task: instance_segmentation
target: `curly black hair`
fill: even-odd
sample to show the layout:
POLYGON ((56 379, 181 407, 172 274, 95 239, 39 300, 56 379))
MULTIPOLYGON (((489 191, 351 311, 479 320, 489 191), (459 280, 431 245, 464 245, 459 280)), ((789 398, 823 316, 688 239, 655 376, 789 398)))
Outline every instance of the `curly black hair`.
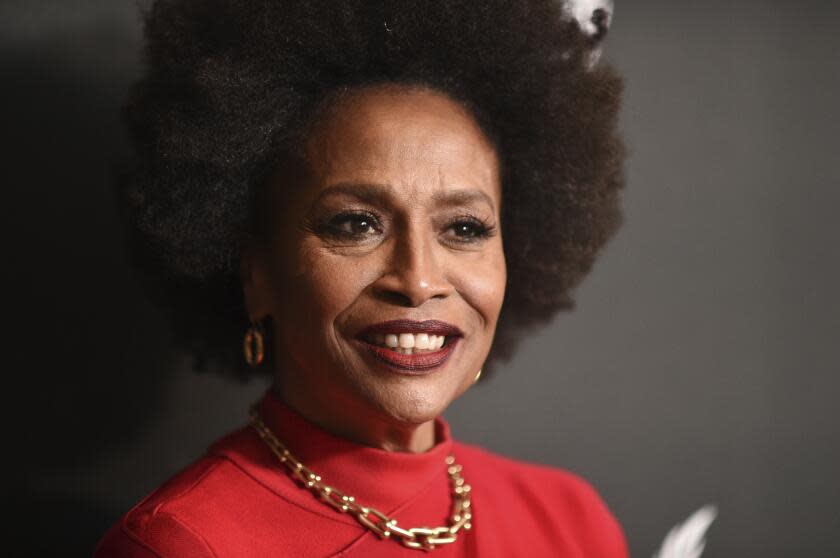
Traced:
POLYGON ((123 111, 136 155, 117 184, 128 227, 129 251, 151 296, 168 312, 177 343, 194 356, 194 369, 216 369, 245 378, 269 367, 249 368, 241 354, 242 336, 248 324, 238 272, 242 235, 254 231, 257 190, 284 154, 297 153, 307 128, 323 101, 336 93, 378 83, 421 85, 444 93, 468 109, 495 146, 502 165, 502 226, 509 282, 485 375, 494 359, 508 360, 523 332, 548 322, 558 311, 574 308, 571 291, 592 268, 596 255, 623 222, 617 193, 623 186, 625 149, 616 128, 623 81, 608 64, 589 65, 592 40, 565 13, 559 0, 306 0, 157 0, 144 14, 146 73, 132 87, 123 111))

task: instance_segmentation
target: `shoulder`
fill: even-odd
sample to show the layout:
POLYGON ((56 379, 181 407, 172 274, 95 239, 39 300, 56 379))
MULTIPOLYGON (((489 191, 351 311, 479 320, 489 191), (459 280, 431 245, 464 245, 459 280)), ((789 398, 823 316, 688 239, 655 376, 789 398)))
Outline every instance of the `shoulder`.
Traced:
MULTIPOLYGON (((173 476, 140 501, 107 531, 96 547, 94 558, 124 557, 137 558, 162 558, 186 556, 197 557, 216 557, 217 553, 205 535, 222 531, 231 514, 236 514, 241 494, 248 494, 260 489, 252 478, 244 473, 236 464, 222 455, 210 453, 200 458, 173 476)), ((221 439, 236 443, 244 439, 240 431, 221 439)))
POLYGON ((474 445, 457 442, 455 448, 468 483, 475 485, 479 483, 492 489, 493 498, 498 498, 497 506, 510 506, 510 502, 518 502, 522 507, 521 513, 536 513, 573 539, 587 557, 626 558, 628 553, 624 532, 609 506, 592 484, 581 475, 565 469, 511 458, 474 445))
POLYGON ((199 460, 174 476, 143 499, 114 524, 99 542, 94 554, 94 558, 106 558, 118 556, 135 558, 181 556, 211 557, 216 555, 198 531, 173 509, 175 503, 181 499, 193 497, 207 478, 217 473, 223 465, 221 459, 207 457, 199 460))

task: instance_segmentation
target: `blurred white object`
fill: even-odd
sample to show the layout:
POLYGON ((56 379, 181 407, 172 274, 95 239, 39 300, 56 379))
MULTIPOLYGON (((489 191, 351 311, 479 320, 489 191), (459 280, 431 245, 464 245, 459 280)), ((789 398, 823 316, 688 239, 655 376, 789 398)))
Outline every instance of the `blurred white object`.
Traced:
POLYGON ((700 558, 705 546, 705 534, 717 514, 717 508, 713 505, 705 505, 698 510, 682 523, 675 526, 668 532, 658 553, 653 558, 700 558))
POLYGON ((614 0, 564 0, 563 5, 563 11, 568 18, 576 22, 583 33, 591 39, 592 49, 589 55, 588 65, 590 68, 596 64, 601 54, 601 43, 606 35, 612 22, 614 10, 614 0))
POLYGON ((600 35, 605 34, 610 25, 614 11, 614 4, 613 0, 566 0, 564 3, 564 10, 567 15, 577 21, 581 29, 589 36, 600 38, 600 35))

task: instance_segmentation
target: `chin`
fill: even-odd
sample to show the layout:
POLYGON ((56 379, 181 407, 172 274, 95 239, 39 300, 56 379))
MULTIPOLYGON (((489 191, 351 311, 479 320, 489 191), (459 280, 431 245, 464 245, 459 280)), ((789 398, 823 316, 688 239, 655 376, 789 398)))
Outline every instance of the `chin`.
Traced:
POLYGON ((429 385, 410 385, 410 382, 402 382, 401 385, 387 387, 376 394, 376 406, 385 414, 396 422, 407 424, 421 424, 431 421, 444 412, 454 398, 455 393, 449 386, 429 385))
POLYGON ((462 346, 458 346, 452 357, 442 366, 431 371, 409 372, 388 366, 371 357, 365 350, 359 350, 360 359, 348 370, 350 374, 347 379, 352 384, 356 384, 354 390, 366 405, 395 423, 419 425, 433 420, 444 412, 450 404, 469 388, 473 374, 468 379, 462 370, 474 368, 463 363, 465 354, 462 346))

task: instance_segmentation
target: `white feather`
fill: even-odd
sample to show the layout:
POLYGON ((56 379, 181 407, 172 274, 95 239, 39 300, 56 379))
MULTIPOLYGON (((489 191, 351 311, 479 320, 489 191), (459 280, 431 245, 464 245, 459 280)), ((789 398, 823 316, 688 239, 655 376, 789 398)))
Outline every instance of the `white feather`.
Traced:
POLYGON ((675 526, 668 532, 658 553, 653 558, 699 558, 705 547, 704 535, 717 515, 717 508, 710 504, 700 508, 682 523, 675 526))
POLYGON ((614 4, 613 0, 566 0, 563 5, 564 10, 568 17, 575 19, 583 31, 589 35, 593 35, 598 31, 592 20, 593 14, 598 9, 604 10, 608 16, 608 25, 614 12, 614 4))
POLYGON ((562 9, 567 19, 576 21, 582 32, 592 38, 595 44, 588 54, 587 65, 589 69, 593 68, 600 58, 602 50, 600 44, 611 24, 614 12, 614 0, 563 0, 562 9), (599 10, 603 11, 601 22, 596 24, 595 14, 599 10))

